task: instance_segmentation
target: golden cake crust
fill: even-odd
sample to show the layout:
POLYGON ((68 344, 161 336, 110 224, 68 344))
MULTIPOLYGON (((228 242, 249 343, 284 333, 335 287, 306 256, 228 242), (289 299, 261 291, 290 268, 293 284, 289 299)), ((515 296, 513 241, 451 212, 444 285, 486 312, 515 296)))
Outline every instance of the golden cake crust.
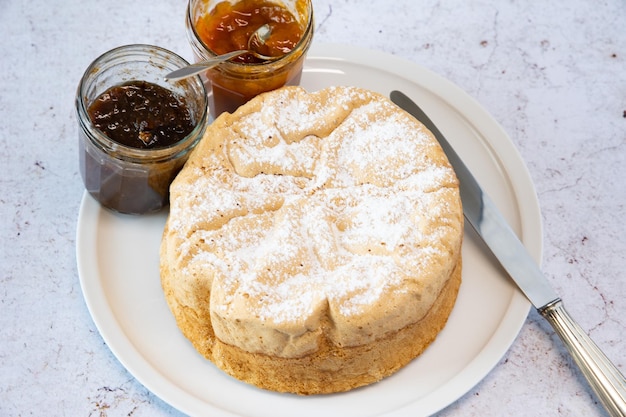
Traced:
POLYGON ((223 114, 211 125, 171 187, 171 205, 161 247, 161 278, 166 298, 180 329, 198 351, 226 372, 242 380, 267 389, 305 394, 345 391, 378 380, 396 371, 422 352, 444 326, 456 298, 461 278, 461 250, 463 222, 457 179, 439 145, 425 127, 377 93, 350 87, 333 87, 311 94, 298 87, 288 87, 259 96, 232 114, 223 114))

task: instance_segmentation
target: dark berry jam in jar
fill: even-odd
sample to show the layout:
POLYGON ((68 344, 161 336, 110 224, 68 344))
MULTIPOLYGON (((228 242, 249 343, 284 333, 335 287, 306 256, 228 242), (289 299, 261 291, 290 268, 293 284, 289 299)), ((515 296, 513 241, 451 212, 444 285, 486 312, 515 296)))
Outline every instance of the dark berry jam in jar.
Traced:
POLYGON ((168 204, 170 183, 181 169, 191 151, 203 135, 207 122, 207 95, 202 80, 198 76, 175 82, 165 81, 165 74, 188 64, 184 59, 171 52, 155 46, 145 45, 129 45, 114 49, 97 58, 86 70, 79 84, 76 99, 76 107, 79 126, 79 158, 80 170, 86 190, 104 207, 119 212, 129 214, 141 214, 159 210, 168 204))

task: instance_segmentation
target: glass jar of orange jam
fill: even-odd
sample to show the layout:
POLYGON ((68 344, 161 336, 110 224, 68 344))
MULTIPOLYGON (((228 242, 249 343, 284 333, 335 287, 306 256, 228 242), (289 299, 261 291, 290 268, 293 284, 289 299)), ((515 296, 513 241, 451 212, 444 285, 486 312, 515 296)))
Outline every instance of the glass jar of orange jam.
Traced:
POLYGON ((272 30, 270 36, 264 45, 258 49, 259 53, 280 58, 270 61, 264 61, 247 54, 223 63, 209 70, 202 75, 209 92, 209 106, 212 116, 216 117, 225 112, 233 112, 241 105, 261 93, 279 88, 285 85, 299 85, 305 57, 312 41, 314 28, 313 19, 313 9, 311 0, 189 0, 186 23, 188 36, 196 61, 206 60, 221 54, 237 50, 247 49, 248 40, 254 31, 264 24, 269 24, 272 30))

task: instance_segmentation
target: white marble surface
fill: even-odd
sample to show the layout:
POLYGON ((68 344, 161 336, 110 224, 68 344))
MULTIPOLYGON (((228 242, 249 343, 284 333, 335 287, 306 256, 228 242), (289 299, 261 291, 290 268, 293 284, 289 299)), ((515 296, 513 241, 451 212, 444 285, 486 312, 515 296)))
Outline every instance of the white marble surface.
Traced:
MULTIPOLYGON (((624 373, 626 369, 626 282, 623 271, 626 264, 626 6, 623 0, 535 2, 524 1, 404 0, 393 1, 314 0, 317 18, 315 42, 336 42, 384 51, 428 67, 460 86, 478 101, 502 124, 526 161, 537 190, 544 223, 544 271, 570 311, 624 373)), ((0 242, 0 416, 177 416, 182 415, 138 383, 114 357, 98 333, 83 300, 77 274, 75 251, 76 221, 83 188, 77 166, 77 129, 73 103, 76 85, 86 66, 100 53, 128 42, 157 44, 191 58, 184 31, 184 1, 42 1, 0 0, 0 242)), ((512 348, 484 380, 437 416, 600 416, 605 415, 549 326, 533 310, 512 348)))

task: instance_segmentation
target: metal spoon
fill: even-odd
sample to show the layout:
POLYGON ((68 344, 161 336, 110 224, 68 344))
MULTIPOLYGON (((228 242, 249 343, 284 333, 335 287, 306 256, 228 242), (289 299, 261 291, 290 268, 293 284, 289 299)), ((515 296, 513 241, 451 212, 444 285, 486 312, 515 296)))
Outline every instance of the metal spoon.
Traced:
POLYGON ((247 46, 247 50, 239 50, 216 56, 216 57, 187 66, 174 71, 166 75, 165 79, 169 81, 175 81, 196 75, 235 57, 246 54, 250 54, 264 61, 272 61, 281 57, 272 57, 261 54, 254 50, 255 43, 259 45, 264 45, 270 35, 272 30, 269 24, 264 24, 253 33, 248 40, 247 46))

